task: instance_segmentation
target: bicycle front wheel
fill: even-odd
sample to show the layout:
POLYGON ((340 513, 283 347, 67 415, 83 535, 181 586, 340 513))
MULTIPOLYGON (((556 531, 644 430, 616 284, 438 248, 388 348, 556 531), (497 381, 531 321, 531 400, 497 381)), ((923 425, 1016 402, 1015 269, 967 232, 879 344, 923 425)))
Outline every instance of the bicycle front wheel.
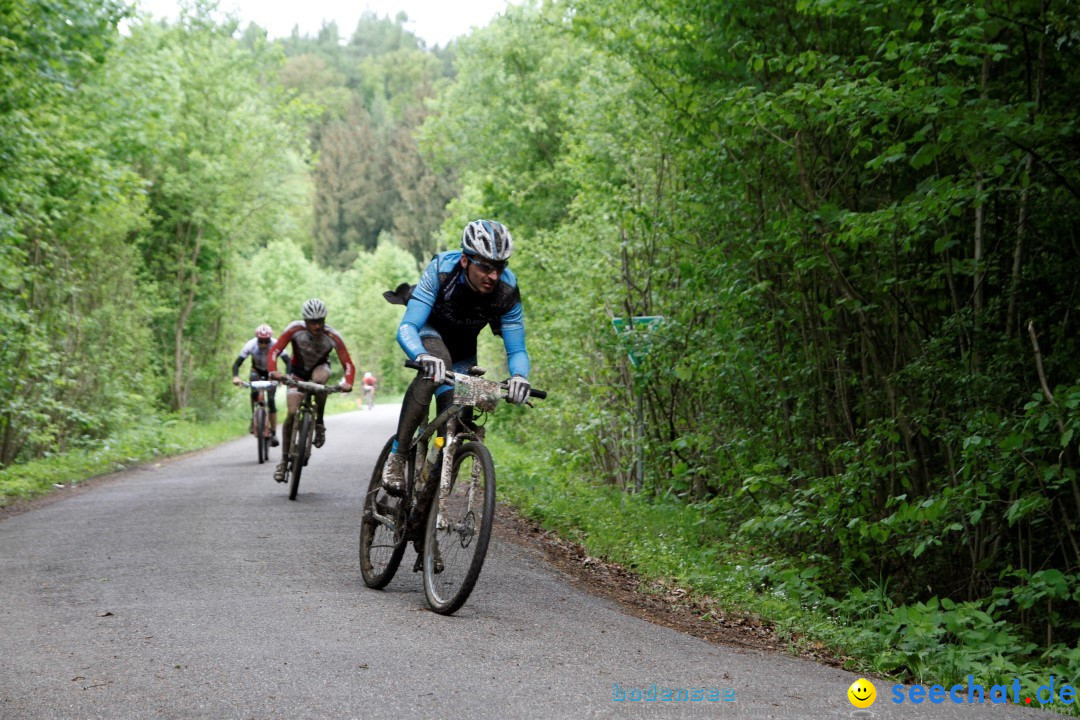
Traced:
POLYGON ((258 460, 259 464, 263 464, 268 458, 265 434, 266 426, 266 414, 263 408, 256 406, 253 423, 255 438, 257 440, 258 456, 258 460))
POLYGON ((405 504, 401 499, 390 496, 383 490, 381 481, 384 465, 389 457, 394 439, 392 436, 386 443, 377 460, 370 480, 364 502, 361 526, 359 536, 359 558, 362 577, 368 588, 379 589, 385 587, 394 577, 406 548, 404 533, 405 515, 405 504))
POLYGON ((295 418, 299 423, 299 431, 295 436, 292 445, 293 460, 289 494, 289 500, 295 500, 297 495, 302 471, 310 449, 311 436, 310 429, 311 419, 309 413, 303 413, 301 417, 295 418))
POLYGON ((423 571, 425 595, 430 608, 438 613, 448 615, 459 609, 469 597, 479 576, 486 554, 493 522, 495 506, 495 473, 491 453, 479 441, 462 445, 455 456, 449 493, 433 504, 427 520, 424 547, 423 571))

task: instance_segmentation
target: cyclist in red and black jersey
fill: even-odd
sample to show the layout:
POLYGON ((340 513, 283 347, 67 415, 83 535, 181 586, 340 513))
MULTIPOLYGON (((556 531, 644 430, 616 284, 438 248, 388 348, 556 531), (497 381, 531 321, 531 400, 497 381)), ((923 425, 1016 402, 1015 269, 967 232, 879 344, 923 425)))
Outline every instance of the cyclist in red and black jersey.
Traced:
MULTIPOLYGON (((287 373, 301 380, 325 384, 330 375, 329 356, 331 351, 335 351, 343 367, 344 377, 339 386, 345 392, 351 392, 355 373, 355 369, 343 339, 337 331, 325 324, 327 308, 321 300, 312 298, 304 303, 302 309, 303 321, 293 321, 277 339, 270 351, 268 363, 271 368, 270 377, 277 379, 283 378, 283 373, 277 371, 277 358, 288 345, 292 343, 291 360, 287 373)), ((290 387, 287 393, 288 414, 283 425, 283 458, 289 456, 293 418, 298 408, 302 392, 290 387)), ((325 441, 325 430, 323 419, 326 395, 318 395, 316 399, 317 413, 314 442, 314 447, 322 447, 325 441)), ((274 477, 279 482, 285 482, 286 460, 282 459, 275 470, 274 477)))

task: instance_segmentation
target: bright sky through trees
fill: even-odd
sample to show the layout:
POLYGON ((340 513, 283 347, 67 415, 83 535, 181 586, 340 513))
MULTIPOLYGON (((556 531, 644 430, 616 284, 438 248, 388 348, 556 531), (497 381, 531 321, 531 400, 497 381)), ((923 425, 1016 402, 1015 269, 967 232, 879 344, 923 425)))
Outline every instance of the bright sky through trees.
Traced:
MULTIPOLYGON (((336 21, 341 35, 347 38, 355 28, 360 17, 366 11, 393 18, 403 10, 410 19, 405 27, 420 37, 431 47, 435 45, 445 46, 452 38, 467 33, 473 26, 483 26, 506 7, 506 0, 457 0, 450 2, 443 0, 307 0, 301 3, 290 0, 220 0, 220 9, 238 16, 244 21, 252 21, 267 29, 270 37, 287 37, 298 24, 301 34, 315 35, 324 22, 336 21)), ((137 7, 158 17, 176 18, 181 0, 134 0, 137 7)))

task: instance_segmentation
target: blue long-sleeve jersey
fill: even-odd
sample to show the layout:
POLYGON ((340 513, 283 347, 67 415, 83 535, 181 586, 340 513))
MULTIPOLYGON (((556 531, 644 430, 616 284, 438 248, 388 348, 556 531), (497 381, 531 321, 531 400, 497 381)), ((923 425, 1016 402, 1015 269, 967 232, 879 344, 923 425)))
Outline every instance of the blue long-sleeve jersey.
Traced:
POLYGON ((510 374, 528 377, 531 365, 526 348, 523 312, 516 278, 509 268, 504 269, 494 290, 487 294, 478 293, 468 285, 461 262, 462 250, 439 253, 428 265, 413 291, 397 334, 398 343, 412 360, 425 352, 422 337, 438 335, 446 345, 455 363, 476 357, 477 337, 484 327, 490 325, 494 334, 502 336, 510 374))

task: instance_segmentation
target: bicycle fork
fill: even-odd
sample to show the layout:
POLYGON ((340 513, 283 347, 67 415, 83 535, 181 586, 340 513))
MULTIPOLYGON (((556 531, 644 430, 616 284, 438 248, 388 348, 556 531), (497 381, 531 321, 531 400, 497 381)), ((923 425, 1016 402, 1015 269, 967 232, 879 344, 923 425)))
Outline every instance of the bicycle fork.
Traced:
POLYGON ((437 530, 467 534, 471 534, 471 529, 465 521, 472 514, 474 501, 475 491, 477 487, 477 474, 480 469, 473 465, 468 479, 458 478, 468 482, 468 486, 465 492, 465 506, 464 511, 459 513, 459 518, 457 522, 450 523, 447 518, 451 514, 447 512, 446 503, 453 488, 453 470, 456 453, 462 441, 461 436, 455 432, 457 422, 448 424, 446 435, 446 442, 443 452, 443 464, 441 470, 438 503, 438 514, 436 524, 437 530))

